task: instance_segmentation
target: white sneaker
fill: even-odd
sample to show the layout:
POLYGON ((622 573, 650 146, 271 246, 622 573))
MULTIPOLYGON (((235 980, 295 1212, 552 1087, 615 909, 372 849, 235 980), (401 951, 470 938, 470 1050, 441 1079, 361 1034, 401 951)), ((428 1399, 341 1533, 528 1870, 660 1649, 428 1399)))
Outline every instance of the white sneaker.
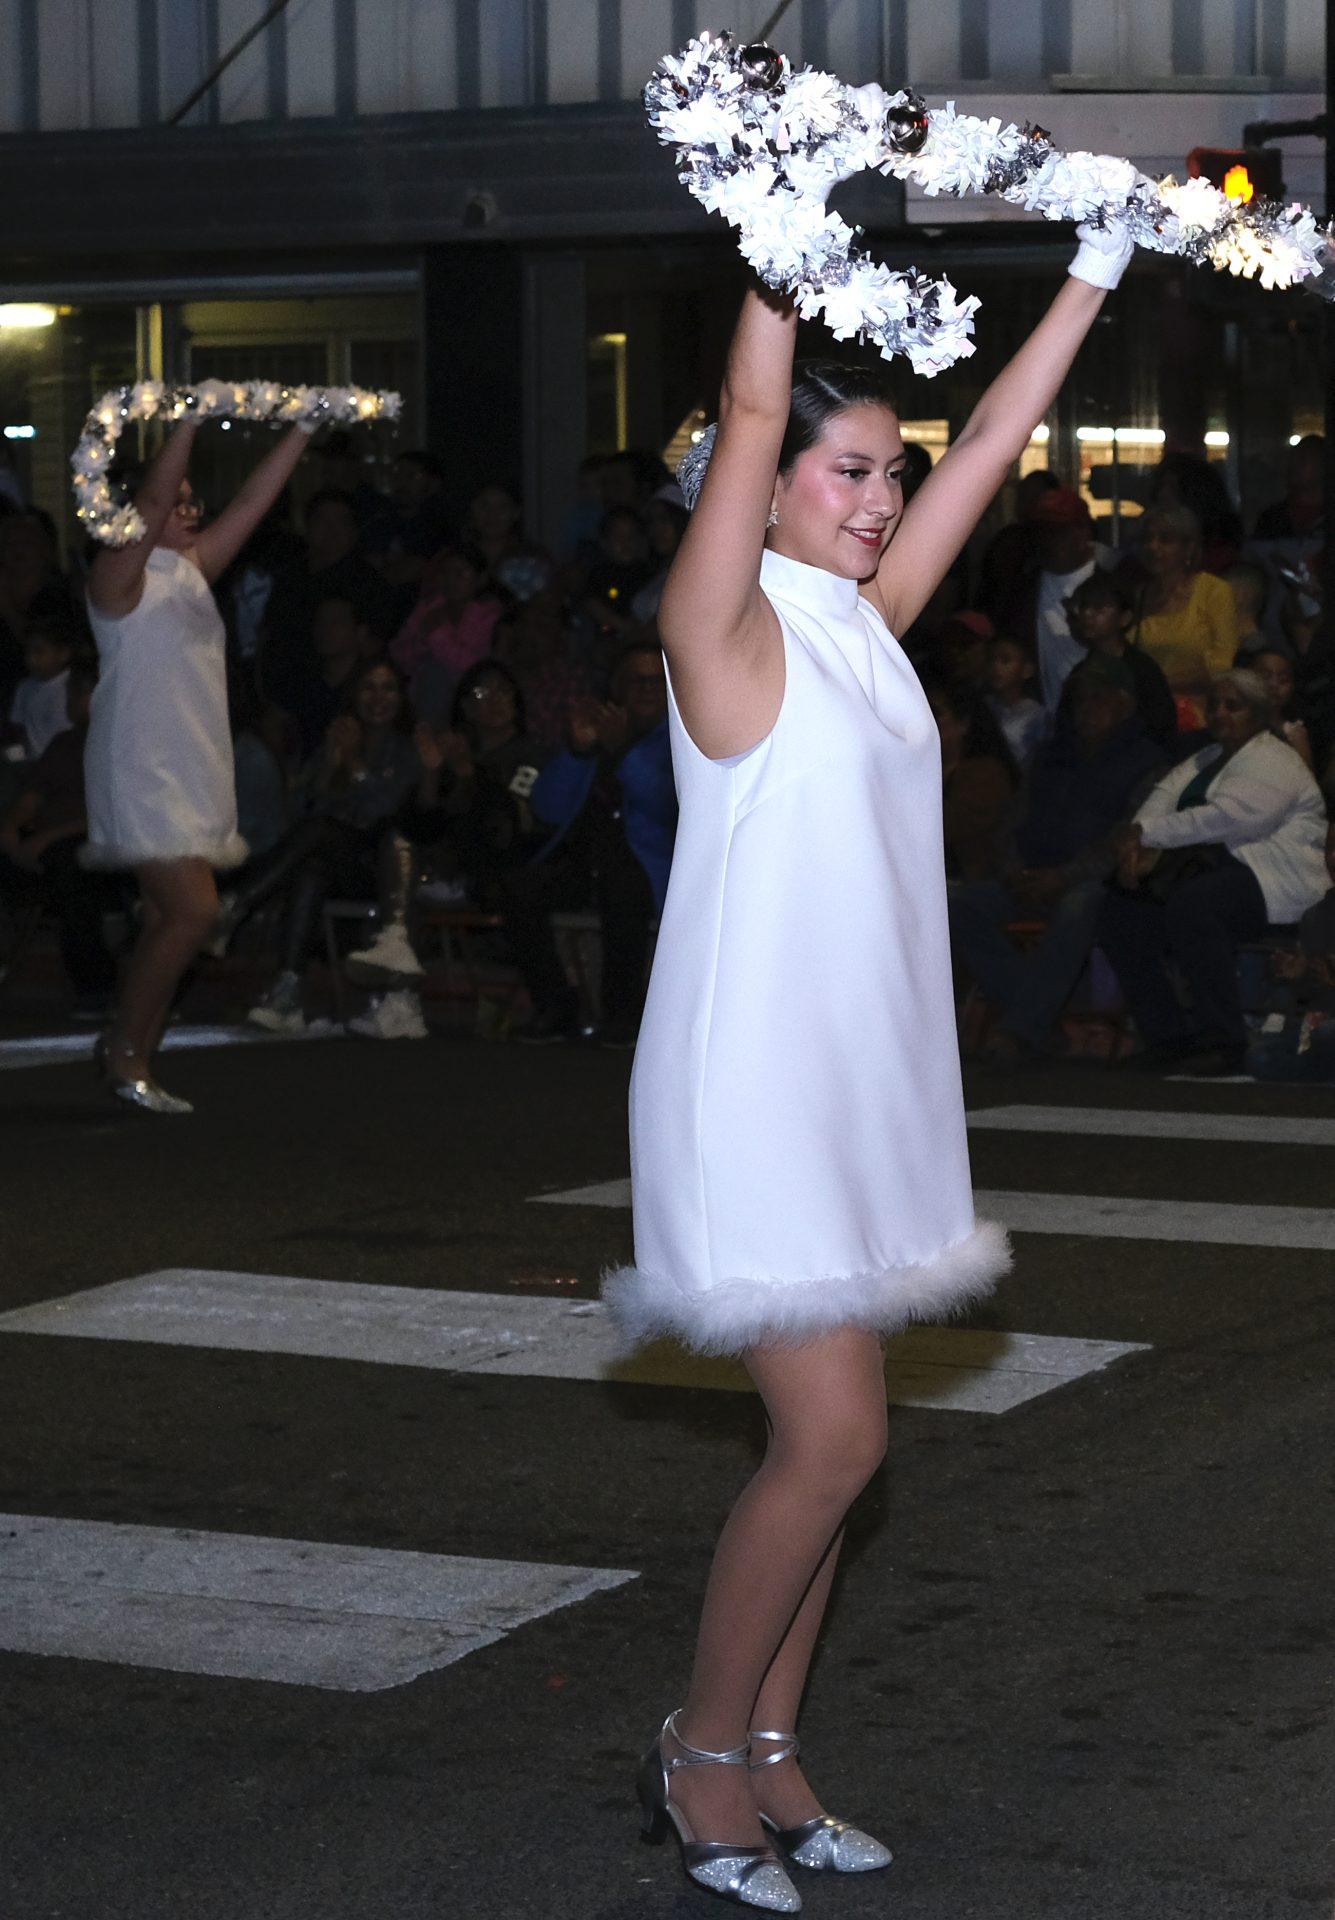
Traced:
POLYGON ((423 1039, 428 1037, 428 1029, 423 1016, 420 999, 415 991, 405 988, 380 995, 365 1015, 350 1020, 347 1025, 349 1031, 368 1038, 385 1040, 404 1039, 423 1039))
POLYGON ((264 998, 247 1013, 247 1023, 266 1031, 279 1034, 299 1035, 305 1033, 306 1023, 301 1005, 301 984, 299 976, 294 972, 287 971, 280 974, 264 998))
POLYGON ((377 985, 421 978, 424 971, 413 950, 403 921, 395 921, 381 927, 368 948, 348 954, 345 963, 345 969, 350 979, 360 984, 377 985))

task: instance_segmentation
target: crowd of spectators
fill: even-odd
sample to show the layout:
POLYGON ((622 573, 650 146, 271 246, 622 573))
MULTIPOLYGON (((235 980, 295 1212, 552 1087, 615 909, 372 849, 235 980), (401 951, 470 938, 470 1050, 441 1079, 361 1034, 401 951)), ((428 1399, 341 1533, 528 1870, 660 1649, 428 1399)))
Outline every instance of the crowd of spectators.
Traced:
MULTIPOLYGON (((656 455, 632 451, 582 462, 576 502, 555 552, 530 538, 515 494, 493 483, 451 517, 443 465, 427 451, 398 454, 383 489, 355 436, 335 433, 320 448, 298 524, 275 512, 217 589, 228 627, 240 819, 252 856, 225 893, 217 950, 261 911, 274 971, 250 1018, 277 1031, 299 1031, 325 901, 346 895, 378 901, 378 929, 348 961, 353 976, 379 989, 363 1029, 389 1037, 421 1032, 413 891, 494 916, 532 1005, 520 1037, 558 1041, 588 1025, 553 938, 553 915, 593 913, 602 933, 601 1039, 633 1044, 676 829, 657 604, 688 519, 679 491, 656 455)), ((1233 1070, 1249 1044, 1236 982, 1238 950, 1269 940, 1306 1075, 1330 1050, 1313 1046, 1335 957, 1321 949, 1324 815, 1335 792, 1335 657, 1321 602, 1324 447, 1312 438, 1292 449, 1288 490, 1246 533, 1216 465, 1170 453, 1115 548, 1081 496, 1044 470, 1017 484, 1012 518, 952 574, 904 643, 926 686, 942 739, 946 863, 960 996, 981 992, 991 1010, 984 1051, 1000 1067, 1061 1050, 1063 1012, 1098 947, 1111 963, 1149 1058, 1233 1070)), ((9 741, 0 794, 0 895, 11 908, 47 896, 81 1012, 104 1004, 114 967, 100 936, 107 884, 79 870, 78 750, 92 680, 79 590, 61 571, 54 529, 42 513, 0 501, 0 693, 9 741)), ((913 448, 906 495, 931 467, 913 448)))

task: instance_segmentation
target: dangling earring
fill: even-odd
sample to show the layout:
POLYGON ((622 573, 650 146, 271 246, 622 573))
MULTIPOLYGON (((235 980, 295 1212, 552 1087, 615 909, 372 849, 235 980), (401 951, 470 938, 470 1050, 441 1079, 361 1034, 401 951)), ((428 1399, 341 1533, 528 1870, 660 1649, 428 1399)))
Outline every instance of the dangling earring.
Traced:
POLYGON ((778 524, 779 517, 777 507, 772 504, 766 523, 767 528, 772 528, 778 524))

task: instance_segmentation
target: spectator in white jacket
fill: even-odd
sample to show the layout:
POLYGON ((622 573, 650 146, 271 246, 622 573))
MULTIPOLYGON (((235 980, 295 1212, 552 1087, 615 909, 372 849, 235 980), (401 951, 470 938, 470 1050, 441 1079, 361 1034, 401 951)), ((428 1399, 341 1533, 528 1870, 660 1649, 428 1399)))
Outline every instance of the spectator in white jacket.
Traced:
POLYGON ((1273 731, 1278 719, 1268 689, 1256 673, 1236 668, 1215 678, 1206 708, 1214 742, 1177 766, 1157 784, 1118 841, 1118 876, 1100 918, 1097 939, 1114 968, 1146 1048, 1145 1062, 1209 1074, 1235 1073, 1242 1069, 1247 1039, 1237 976, 1237 949, 1273 927, 1291 927, 1323 894, 1328 883, 1324 864, 1325 806, 1320 790, 1298 753, 1273 731), (1191 1005, 1181 1005, 1169 965, 1186 981, 1191 1005))

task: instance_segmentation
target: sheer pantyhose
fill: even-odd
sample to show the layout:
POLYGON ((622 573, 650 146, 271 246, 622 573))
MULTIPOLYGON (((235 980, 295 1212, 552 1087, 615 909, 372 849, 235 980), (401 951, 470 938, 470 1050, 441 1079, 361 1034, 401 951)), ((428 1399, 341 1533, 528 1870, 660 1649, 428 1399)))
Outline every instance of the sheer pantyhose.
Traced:
POLYGON ((218 897, 212 870, 204 859, 188 859, 147 863, 136 869, 143 909, 141 929, 123 981, 110 1042, 111 1061, 118 1073, 132 1078, 149 1074, 152 1056, 160 1042, 179 982, 214 930, 218 912, 218 897))
MULTIPOLYGON (((742 1744, 753 1727, 795 1731, 798 1705, 835 1570, 845 1512, 883 1460, 886 1443, 886 1397, 881 1340, 872 1333, 843 1328, 802 1346, 755 1348, 742 1357, 763 1398, 771 1430, 765 1460, 739 1496, 722 1530, 708 1579, 689 1691, 679 1721, 683 1736, 695 1746, 718 1750, 742 1744)), ((758 1807, 785 1826, 821 1812, 796 1763, 788 1760, 749 1774, 736 1767, 693 1767, 673 1774, 671 1792, 697 1837, 754 1845, 766 1838, 758 1822, 758 1807)), ((773 1750, 760 1742, 754 1758, 773 1750)))

